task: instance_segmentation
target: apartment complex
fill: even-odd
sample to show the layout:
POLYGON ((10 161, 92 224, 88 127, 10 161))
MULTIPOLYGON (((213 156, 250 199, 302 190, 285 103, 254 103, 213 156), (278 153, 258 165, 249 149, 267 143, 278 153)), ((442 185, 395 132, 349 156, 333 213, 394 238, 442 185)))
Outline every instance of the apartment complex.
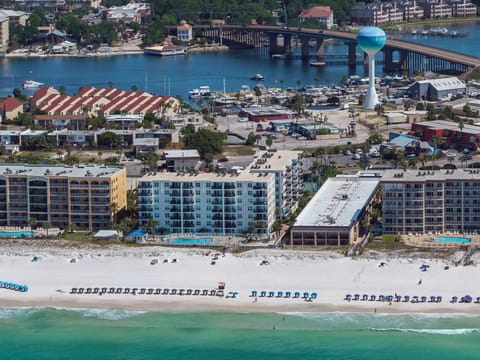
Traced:
POLYGON ((361 240, 366 234, 367 228, 363 222, 364 218, 369 216, 373 209, 378 203, 377 196, 381 178, 381 172, 364 171, 354 175, 341 175, 327 180, 317 192, 297 218, 290 232, 290 239, 286 241, 291 245, 312 246, 323 246, 327 245, 334 246, 346 245, 361 240))
POLYGON ((138 183, 138 203, 139 225, 149 229, 152 219, 155 224, 155 233, 193 233, 191 234, 206 232, 218 235, 239 235, 250 233, 267 236, 275 219, 275 177, 271 174, 252 174, 244 171, 238 174, 224 174, 187 172, 150 174, 141 178, 138 183))
POLYGON ((383 232, 388 234, 406 234, 411 233, 415 234, 455 232, 466 233, 480 231, 480 171, 476 169, 456 169, 458 170, 412 171, 387 170, 382 178, 383 192, 382 217, 383 221, 383 232))
POLYGON ((101 166, 46 166, 3 164, 0 167, 0 226, 27 226, 33 217, 39 224, 49 223, 54 227, 64 228, 74 223, 78 229, 91 231, 109 227, 115 214, 126 206, 126 170, 121 168, 101 166))
POLYGON ((351 20, 359 24, 383 25, 405 21, 419 20, 423 18, 429 18, 433 19, 437 18, 460 17, 475 17, 477 12, 476 5, 466 0, 414 0, 412 1, 399 1, 385 2, 357 3, 351 11, 351 20))
POLYGON ((298 19, 301 24, 307 21, 312 20, 317 23, 321 26, 327 29, 331 29, 334 24, 334 14, 332 9, 328 6, 315 6, 304 10, 298 15, 298 19))
POLYGON ((299 196, 301 196, 303 184, 302 178, 303 170, 303 161, 302 152, 296 151, 287 151, 286 150, 273 152, 258 152, 255 160, 245 169, 253 174, 261 174, 270 173, 275 176, 275 206, 280 212, 279 216, 286 216, 297 208, 299 196))
POLYGON ((226 234, 239 235, 248 233, 269 236, 273 223, 277 217, 286 215, 296 208, 302 185, 301 175, 303 162, 301 153, 296 151, 279 151, 275 152, 261 151, 256 154, 253 162, 244 169, 237 167, 229 171, 221 169, 216 173, 199 173, 192 169, 188 171, 177 168, 177 173, 159 173, 147 175, 140 179, 138 185, 139 221, 141 226, 147 226, 152 218, 155 222, 155 233, 194 233, 209 232, 220 235, 226 234))

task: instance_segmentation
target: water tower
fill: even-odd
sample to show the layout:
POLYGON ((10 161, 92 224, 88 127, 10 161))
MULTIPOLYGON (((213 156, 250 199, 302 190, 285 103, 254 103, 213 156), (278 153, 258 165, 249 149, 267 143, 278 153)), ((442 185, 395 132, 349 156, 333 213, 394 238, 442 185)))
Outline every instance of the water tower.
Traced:
POLYGON ((379 102, 375 87, 375 65, 374 58, 376 53, 383 48, 386 42, 386 34, 382 29, 372 26, 367 26, 360 30, 357 35, 357 45, 368 55, 369 69, 369 85, 366 98, 364 104, 364 109, 374 109, 379 102))

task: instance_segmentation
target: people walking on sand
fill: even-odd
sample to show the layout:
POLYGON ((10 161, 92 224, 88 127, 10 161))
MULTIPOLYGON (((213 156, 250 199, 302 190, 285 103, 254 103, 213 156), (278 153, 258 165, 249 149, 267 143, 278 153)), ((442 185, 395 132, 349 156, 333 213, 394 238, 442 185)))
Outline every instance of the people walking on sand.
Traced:
POLYGON ((421 285, 422 283, 422 279, 418 279, 420 280, 418 281, 417 285, 421 285))

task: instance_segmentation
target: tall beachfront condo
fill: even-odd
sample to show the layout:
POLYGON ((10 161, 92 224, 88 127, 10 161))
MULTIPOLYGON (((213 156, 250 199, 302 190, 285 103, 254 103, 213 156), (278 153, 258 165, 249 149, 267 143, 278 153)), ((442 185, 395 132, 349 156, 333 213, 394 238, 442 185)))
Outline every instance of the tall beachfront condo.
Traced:
POLYGON ((64 229, 74 223, 77 229, 90 231, 109 228, 115 214, 126 206, 126 170, 122 168, 101 166, 45 166, 6 164, 0 164, 0 226, 28 226, 34 218, 37 224, 41 225, 48 222, 53 227, 64 229))
POLYGON ((228 173, 199 173, 195 172, 161 173, 147 174, 138 181, 138 202, 139 224, 147 229, 153 229, 154 233, 159 234, 180 233, 178 234, 209 233, 216 235, 226 235, 257 234, 263 236, 268 236, 275 219, 275 176, 271 174, 254 174, 244 171, 228 173))
POLYGON ((465 233, 476 232, 480 231, 480 171, 476 169, 462 169, 452 170, 411 170, 407 171, 395 170, 387 170, 382 177, 383 193, 382 215, 383 223, 383 232, 391 234, 416 234, 454 232, 465 233))
POLYGON ((301 151, 292 151, 284 150, 273 152, 263 151, 257 153, 253 162, 245 169, 251 173, 258 174, 270 173, 275 175, 275 206, 280 212, 278 216, 286 216, 297 208, 298 204, 298 200, 301 196, 303 184, 302 176, 303 172, 303 156, 301 151))

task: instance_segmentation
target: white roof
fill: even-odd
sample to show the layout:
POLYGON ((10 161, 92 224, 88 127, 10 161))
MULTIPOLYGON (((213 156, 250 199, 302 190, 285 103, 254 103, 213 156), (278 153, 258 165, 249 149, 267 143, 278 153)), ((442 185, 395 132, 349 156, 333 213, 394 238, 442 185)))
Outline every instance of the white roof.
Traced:
POLYGON ((201 157, 200 156, 197 149, 186 149, 184 150, 173 150, 165 151, 164 154, 165 158, 193 158, 201 157))
POLYGON ((113 230, 100 230, 93 236, 96 238, 109 238, 117 236, 117 231, 113 230))
POLYGON ((455 77, 449 77, 447 78, 443 78, 430 80, 426 80, 418 81, 419 84, 423 84, 427 83, 434 87, 435 89, 440 90, 451 90, 461 88, 466 88, 466 84, 462 81, 459 79, 455 77))
POLYGON ((297 218, 294 227, 348 227, 355 222, 362 209, 367 205, 380 183, 380 174, 376 176, 343 175, 328 179, 311 200, 297 218))

